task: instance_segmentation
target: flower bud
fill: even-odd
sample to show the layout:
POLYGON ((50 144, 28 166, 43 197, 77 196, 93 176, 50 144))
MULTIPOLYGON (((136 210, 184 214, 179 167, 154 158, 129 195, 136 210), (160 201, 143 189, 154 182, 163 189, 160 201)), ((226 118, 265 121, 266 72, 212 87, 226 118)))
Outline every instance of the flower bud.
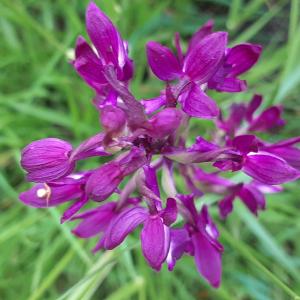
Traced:
POLYGON ((150 119, 149 122, 152 126, 152 127, 148 132, 149 135, 155 138, 160 138, 160 139, 170 135, 171 134, 179 127, 182 117, 182 112, 175 108, 167 108, 159 112, 150 119))
POLYGON ((134 172, 141 167, 146 163, 146 157, 144 151, 134 147, 131 151, 124 155, 119 156, 116 160, 111 161, 103 165, 92 173, 87 182, 86 187, 86 192, 93 200, 98 201, 102 201, 106 199, 116 190, 118 186, 124 178, 134 172))
POLYGON ((93 200, 98 201, 102 201, 109 197, 115 190, 123 179, 123 175, 119 164, 114 161, 105 164, 96 170, 90 177, 87 182, 86 187, 86 192, 93 200))
POLYGON ((27 177, 28 181, 39 182, 49 182, 58 179, 71 173, 74 167, 74 163, 70 159, 70 155, 72 150, 72 146, 65 141, 59 139, 53 138, 47 138, 32 142, 23 149, 22 153, 21 164, 24 169, 28 172, 27 177))
POLYGON ((126 122, 126 118, 125 114, 122 109, 119 108, 114 106, 106 106, 101 109, 100 121, 102 125, 106 132, 113 134, 117 134, 122 131, 124 127, 126 122))

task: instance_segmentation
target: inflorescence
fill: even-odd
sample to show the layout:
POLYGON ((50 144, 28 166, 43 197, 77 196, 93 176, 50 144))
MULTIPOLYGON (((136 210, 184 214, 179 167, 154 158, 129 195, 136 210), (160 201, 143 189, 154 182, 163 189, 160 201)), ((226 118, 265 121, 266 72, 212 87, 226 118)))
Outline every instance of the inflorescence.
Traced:
POLYGON ((239 198, 252 213, 257 215, 258 211, 265 209, 265 194, 282 191, 281 184, 298 179, 300 167, 300 151, 294 145, 300 141, 299 137, 284 140, 272 144, 257 137, 255 133, 268 132, 284 125, 281 115, 283 109, 279 106, 273 106, 257 113, 263 97, 255 94, 249 104, 232 104, 228 118, 223 117, 215 101, 207 95, 208 90, 231 93, 244 91, 248 85, 238 77, 250 69, 258 60, 262 49, 259 45, 244 43, 228 48, 226 32, 213 32, 213 22, 209 21, 192 36, 185 53, 182 49, 179 35, 175 34, 176 55, 171 49, 153 41, 147 43, 146 50, 149 66, 156 77, 165 82, 165 87, 158 97, 137 101, 128 88, 134 73, 133 63, 128 54, 128 45, 111 21, 94 3, 89 3, 86 14, 86 27, 93 47, 81 35, 77 40, 73 65, 79 75, 96 93, 93 103, 99 114, 103 131, 87 139, 76 148, 66 141, 55 138, 46 138, 31 143, 22 150, 21 166, 26 170, 28 180, 37 183, 19 196, 26 205, 42 208, 56 206, 66 202, 73 201, 61 218, 61 222, 81 220, 72 232, 80 238, 100 237, 93 251, 112 249, 120 245, 129 234, 142 224, 141 243, 143 255, 150 266, 158 272, 164 262, 171 271, 183 254, 194 256, 196 266, 200 274, 214 287, 218 287, 221 279, 221 259, 223 247, 219 240, 219 232, 209 213, 209 205, 204 203, 201 196, 211 193, 219 196, 218 206, 222 220, 232 212, 234 199, 239 198), (193 118, 212 119, 215 125, 209 142, 199 135, 191 146, 187 145, 189 122, 193 118), (75 171, 77 161, 100 156, 111 157, 110 161, 93 170, 85 171, 75 171), (236 182, 221 175, 229 171, 245 173, 245 182, 236 182), (78 213, 88 202, 97 203, 98 207, 78 213), (178 181, 184 182, 185 191, 178 192, 178 181), (158 175, 162 184, 158 185, 158 175))

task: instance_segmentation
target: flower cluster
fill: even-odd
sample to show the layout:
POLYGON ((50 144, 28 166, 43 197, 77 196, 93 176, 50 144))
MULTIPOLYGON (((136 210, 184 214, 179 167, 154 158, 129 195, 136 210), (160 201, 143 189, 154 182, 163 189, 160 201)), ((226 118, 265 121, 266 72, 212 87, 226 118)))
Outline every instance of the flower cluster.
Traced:
POLYGON ((209 21, 192 36, 185 53, 182 49, 179 35, 175 33, 175 44, 176 54, 169 48, 153 41, 147 43, 146 50, 149 66, 156 77, 165 83, 165 87, 156 98, 137 100, 130 91, 129 85, 134 73, 133 63, 128 54, 128 45, 111 21, 94 3, 89 3, 86 14, 86 27, 92 46, 81 36, 77 40, 74 59, 72 65, 81 78, 95 91, 94 106, 98 110, 102 131, 84 141, 76 148, 66 141, 55 138, 47 138, 33 142, 23 149, 21 163, 27 174, 27 180, 37 183, 29 190, 21 193, 20 200, 27 205, 42 208, 56 206, 66 202, 71 203, 62 216, 61 222, 80 220, 72 233, 81 238, 100 237, 93 251, 112 249, 121 244, 128 235, 142 225, 141 244, 143 255, 150 266, 158 272, 165 262, 171 271, 183 254, 193 256, 199 273, 214 287, 218 287, 221 279, 221 259, 223 248, 219 241, 219 233, 209 213, 209 205, 203 203, 203 195, 209 193, 219 195, 218 206, 221 218, 225 218, 232 212, 234 199, 239 198, 254 215, 265 208, 265 193, 281 192, 280 184, 298 179, 300 174, 300 150, 294 146, 300 141, 299 137, 272 143, 267 142, 256 136, 260 132, 269 132, 285 124, 281 117, 282 108, 276 105, 262 111, 259 107, 263 101, 261 95, 254 95, 249 104, 233 104, 226 117, 222 116, 217 103, 207 94, 209 90, 229 93, 244 91, 248 84, 238 77, 250 69, 258 60, 262 49, 259 45, 244 43, 228 48, 226 32, 213 32, 213 22, 209 21), (209 141, 200 136, 194 138, 194 144, 187 145, 192 138, 188 132, 189 121, 193 118, 210 119, 216 125, 209 141), (109 161, 95 169, 81 172, 76 170, 77 161, 100 156, 110 157, 109 161), (246 182, 236 182, 221 175, 227 172, 242 172, 246 182), (86 204, 95 203, 97 207, 78 213, 86 204), (178 184, 184 182, 185 190, 180 192, 178 184))

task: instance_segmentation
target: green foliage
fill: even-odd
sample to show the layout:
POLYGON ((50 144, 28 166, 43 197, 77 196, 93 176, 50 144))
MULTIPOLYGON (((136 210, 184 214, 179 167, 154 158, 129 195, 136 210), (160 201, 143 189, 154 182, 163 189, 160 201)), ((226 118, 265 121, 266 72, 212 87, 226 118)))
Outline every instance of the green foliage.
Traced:
MULTIPOLYGON (((61 299, 75 300, 102 299, 112 300, 131 299, 222 299, 246 299, 271 300, 300 299, 296 294, 300 295, 300 228, 299 195, 300 189, 297 183, 287 185, 284 193, 268 197, 268 209, 257 218, 253 217, 237 202, 235 212, 225 223, 219 222, 222 240, 225 246, 223 284, 218 290, 212 290, 197 274, 192 258, 186 257, 179 262, 173 273, 168 272, 165 266, 159 274, 151 270, 144 261, 136 238, 128 238, 123 246, 114 251, 92 255, 90 250, 97 241, 83 241, 73 237, 70 231, 73 224, 59 225, 59 215, 62 209, 38 210, 25 207, 18 202, 18 193, 28 187, 19 165, 20 149, 32 140, 53 136, 71 140, 74 145, 99 130, 97 114, 91 104, 93 93, 74 72, 68 61, 68 54, 73 47, 76 36, 80 34, 86 35, 84 25, 84 11, 88 1, 70 0, 45 1, 22 0, 0 0, 0 160, 0 226, 0 299, 61 299)), ((247 101, 254 92, 264 94, 268 104, 283 102, 286 108, 285 116, 288 121, 286 128, 275 138, 299 135, 299 102, 300 62, 299 58, 300 38, 300 5, 298 0, 204 0, 177 0, 173 1, 163 0, 100 0, 96 3, 117 23, 123 35, 130 43, 132 56, 136 62, 136 75, 131 87, 138 98, 154 96, 163 85, 148 72, 144 48, 145 42, 154 39, 170 45, 175 31, 180 32, 185 41, 197 27, 210 18, 215 19, 217 28, 229 30, 232 44, 243 41, 250 41, 263 44, 265 49, 261 60, 247 76, 249 92, 233 95, 212 93, 225 110, 231 101, 247 101)), ((193 133, 207 134, 211 125, 201 120, 193 123, 193 133)), ((99 163, 96 159, 91 165, 99 163)))

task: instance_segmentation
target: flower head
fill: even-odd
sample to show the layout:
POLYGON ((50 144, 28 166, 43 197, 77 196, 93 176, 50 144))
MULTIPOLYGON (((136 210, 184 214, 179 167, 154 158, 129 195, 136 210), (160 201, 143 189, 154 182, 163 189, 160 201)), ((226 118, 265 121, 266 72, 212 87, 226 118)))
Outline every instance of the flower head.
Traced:
POLYGON ((86 25, 91 44, 82 37, 78 37, 75 48, 75 59, 71 62, 78 74, 95 92, 93 103, 98 112, 102 129, 75 147, 64 140, 49 138, 33 142, 22 150, 21 165, 27 173, 27 180, 37 183, 31 188, 20 194, 20 200, 27 206, 43 208, 70 203, 61 218, 61 222, 70 221, 79 222, 73 230, 73 234, 81 238, 99 238, 93 252, 103 249, 112 249, 123 243, 129 234, 134 234, 141 228, 140 237, 142 252, 147 263, 158 272, 166 261, 169 270, 173 270, 177 261, 185 254, 193 256, 197 270, 210 285, 217 288, 221 282, 223 246, 219 243, 219 232, 210 214, 205 198, 208 193, 218 195, 218 208, 222 219, 227 218, 234 208, 234 201, 239 198, 254 216, 266 208, 266 194, 281 191, 281 184, 298 179, 300 174, 300 151, 296 145, 300 141, 299 137, 271 143, 260 138, 259 133, 271 134, 283 126, 282 106, 273 106, 257 112, 262 104, 262 95, 254 95, 249 104, 241 103, 231 105, 228 117, 208 94, 210 89, 221 92, 240 92, 247 88, 246 82, 238 77, 255 65, 261 53, 261 45, 244 43, 228 48, 228 33, 220 31, 213 33, 213 22, 209 21, 194 34, 188 44, 186 54, 182 51, 179 34, 175 34, 176 55, 170 48, 153 41, 147 42, 146 51, 149 65, 154 75, 165 83, 164 89, 155 97, 138 101, 130 90, 130 81, 133 76, 133 63, 128 54, 128 45, 112 22, 92 1, 88 6, 86 14, 86 25), (207 119, 215 129, 209 128, 209 138, 194 135, 190 129, 190 121, 194 118, 207 119), (105 156, 106 162, 82 173, 76 169, 76 161, 105 156), (242 172, 247 179, 236 183, 229 173, 242 172), (85 211, 79 212, 88 204, 93 207, 85 211), (202 168, 205 164, 209 166, 209 172, 202 168))

